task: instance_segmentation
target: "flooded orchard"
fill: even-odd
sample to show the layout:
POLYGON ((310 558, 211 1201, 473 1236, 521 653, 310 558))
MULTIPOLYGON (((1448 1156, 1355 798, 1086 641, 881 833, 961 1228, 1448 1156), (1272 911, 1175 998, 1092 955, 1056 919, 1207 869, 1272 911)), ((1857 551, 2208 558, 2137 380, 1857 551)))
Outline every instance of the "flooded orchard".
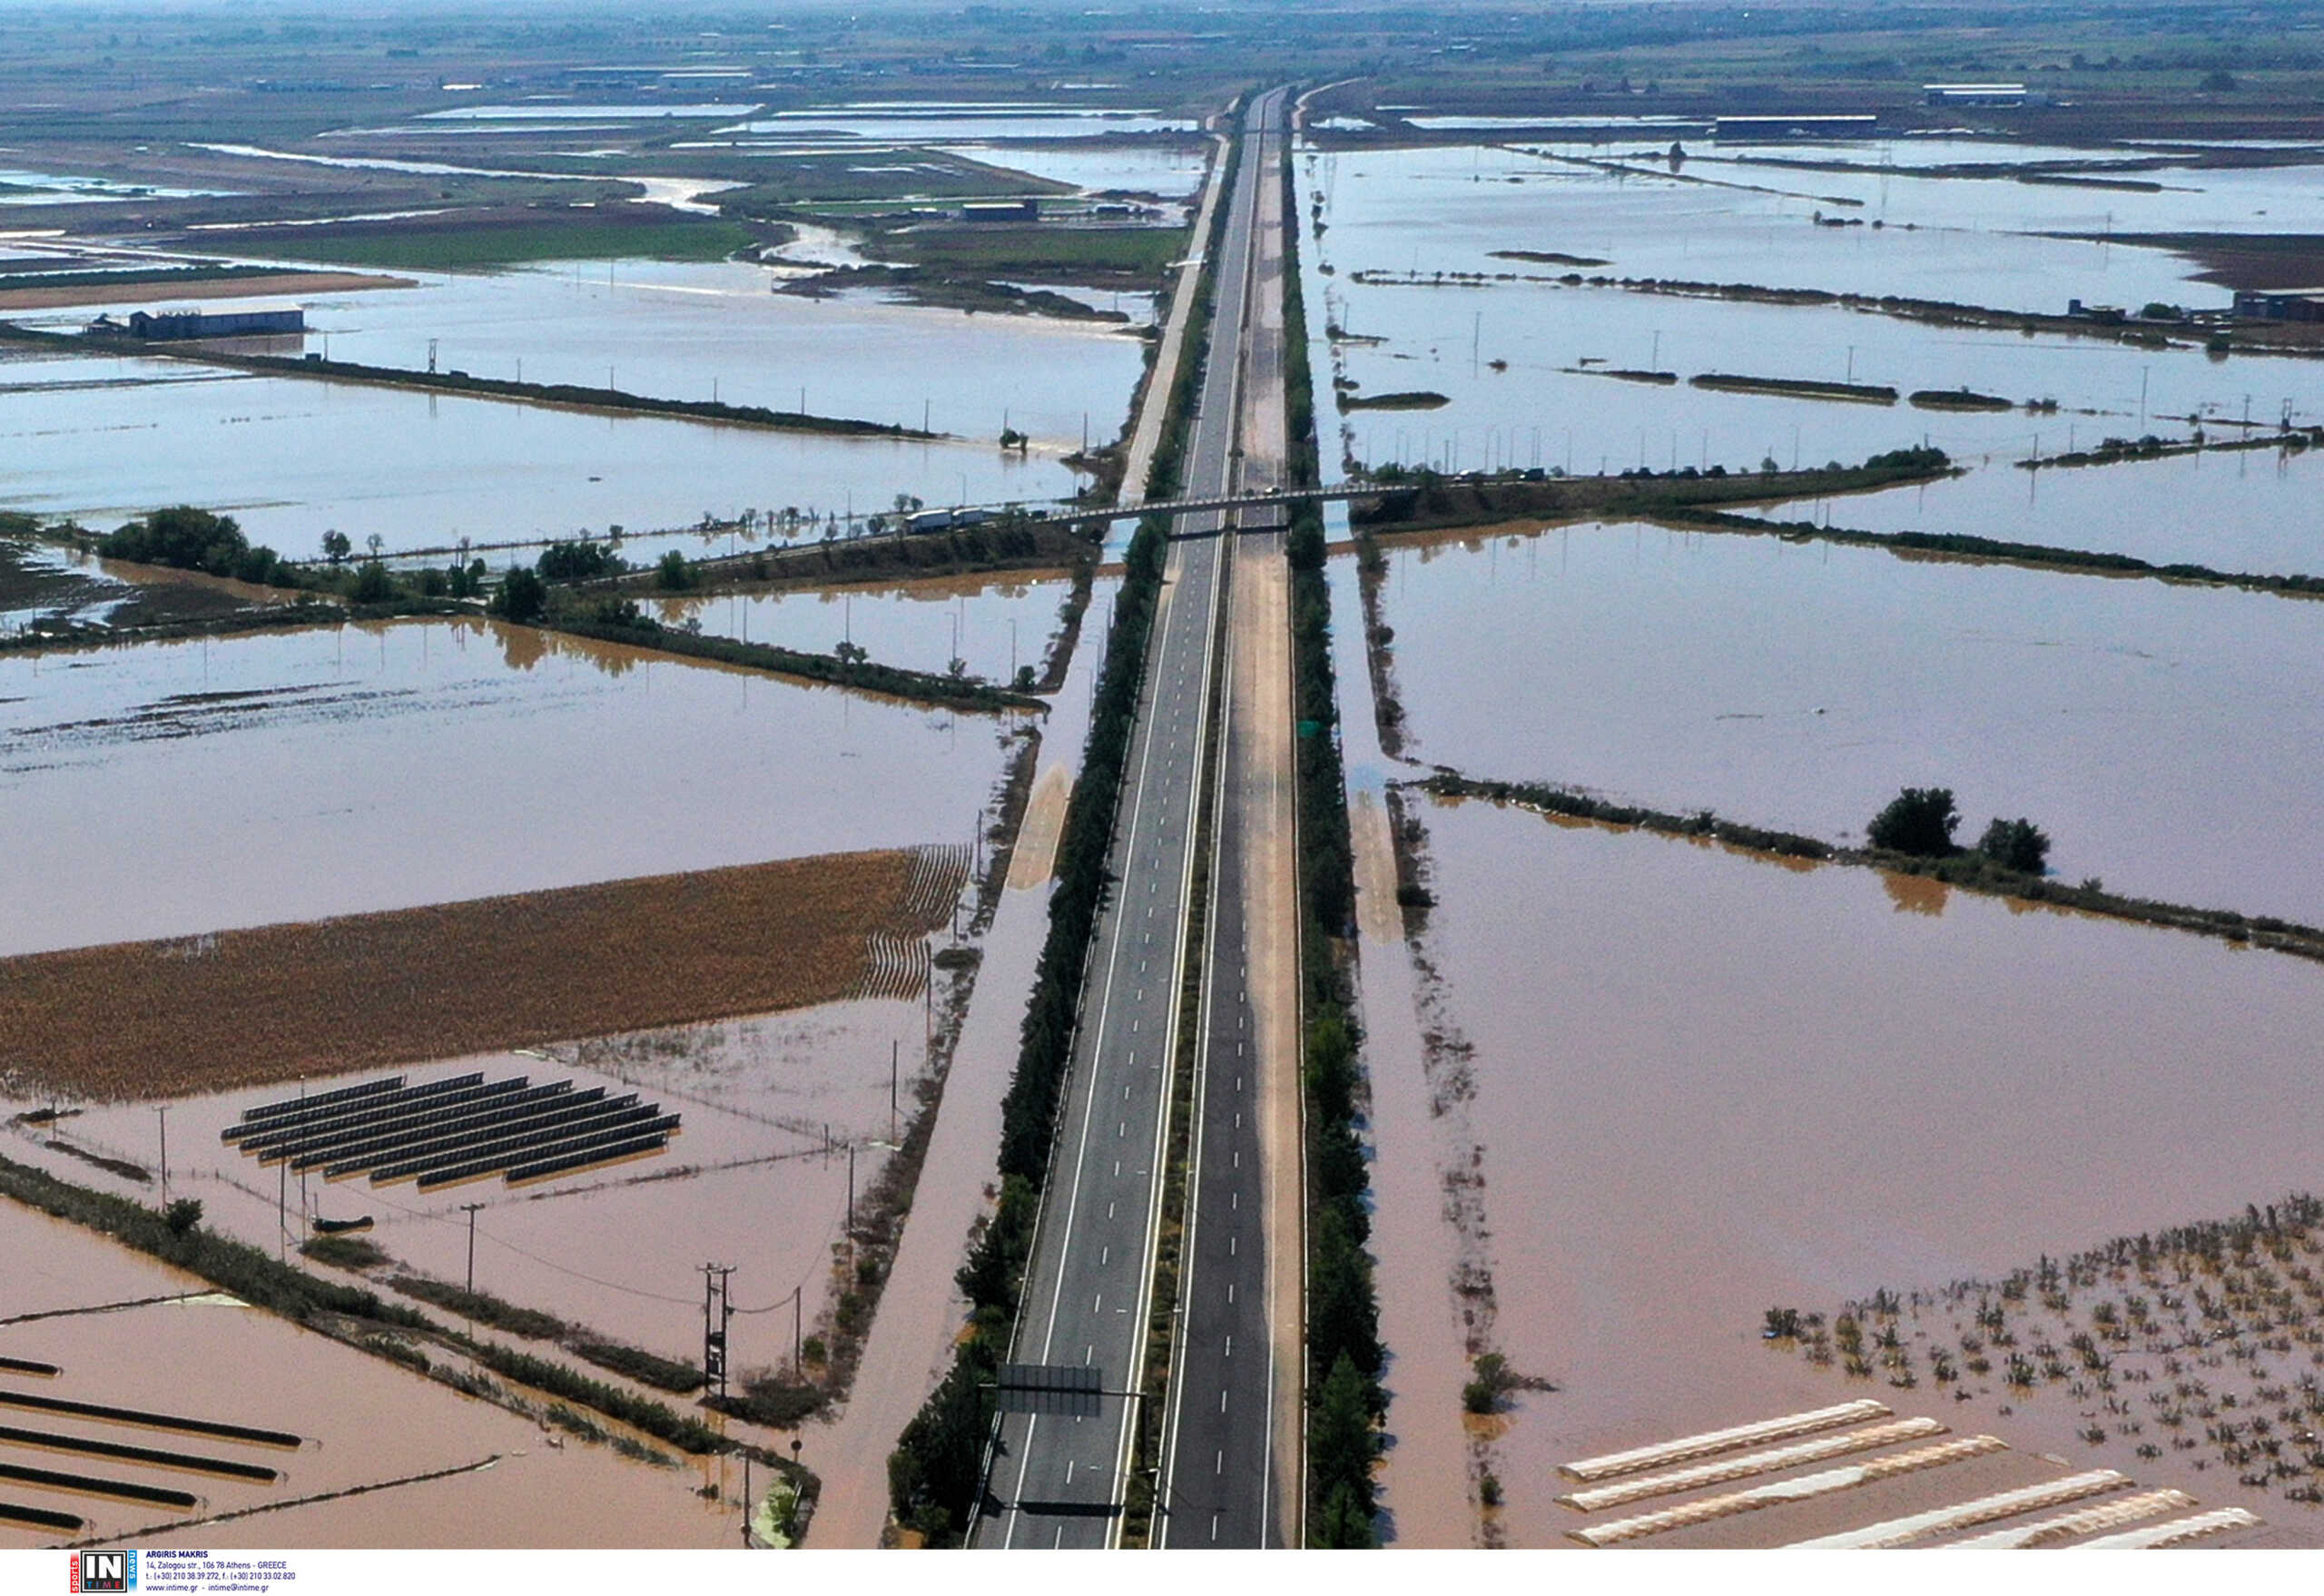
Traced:
POLYGON ((1488 777, 1568 783, 1671 812, 1711 809, 1733 820, 1837 839, 1854 837, 1902 786, 1952 787, 1973 838, 1990 815, 2029 816, 2053 836, 2052 871, 2070 882, 2094 876, 2130 894, 2313 921, 2324 914, 2324 869, 2303 840, 2324 731, 2304 684, 2324 668, 2323 614, 2307 600, 1890 555, 1877 550, 1629 524, 1468 535, 1388 547, 1383 602, 1414 759, 1488 777))
MULTIPOLYGON (((1437 1170, 1449 1195, 1472 1190, 1482 1205, 1496 1345, 1515 1368, 1558 1388, 1521 1394, 1489 1455, 1508 1498, 1502 1518, 1511 1542, 1548 1545, 1579 1521, 1556 1504, 1557 1466, 1575 1457, 1864 1395, 1867 1387, 1763 1345, 1759 1315, 1769 1304, 1842 1302, 1897 1283, 1938 1285, 2206 1214, 2232 1214, 2309 1180, 2320 1119, 2309 1081, 2318 972, 2306 964, 2178 934, 2093 921, 1849 868, 1785 865, 1710 846, 1414 797, 1436 901, 1422 941, 1442 987, 1430 1082, 1437 1111, 1462 1114, 1482 1145, 1475 1170, 1437 1170)), ((2143 1480, 2232 1502, 2231 1483, 2172 1460, 2141 1465, 2143 1480)), ((1996 1429, 2020 1449, 2065 1448, 2071 1414, 2053 1412, 2038 1426, 1996 1429)), ((1444 1335, 1460 1335, 1450 1289, 1452 1227, 1441 1226, 1436 1278, 1448 1282, 1444 1335)), ((1876 1385, 1903 1413, 1953 1405, 1876 1385)))
POLYGON ((16 864, 0 911, 0 954, 168 936, 842 850, 968 842, 1001 773, 1006 727, 990 717, 943 712, 481 620, 398 622, 0 659, 0 827, 16 864), (79 848, 42 843, 69 834, 102 841, 79 848))

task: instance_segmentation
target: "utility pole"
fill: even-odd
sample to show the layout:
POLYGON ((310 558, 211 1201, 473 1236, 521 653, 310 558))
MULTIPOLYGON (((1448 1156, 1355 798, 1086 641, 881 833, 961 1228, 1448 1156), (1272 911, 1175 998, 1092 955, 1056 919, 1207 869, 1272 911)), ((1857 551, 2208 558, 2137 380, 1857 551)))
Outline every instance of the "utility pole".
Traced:
POLYGON ((898 1108, 900 1071, 900 1043, 891 1038, 891 1143, 897 1142, 898 1108))
POLYGON ((855 1239, 853 1227, 855 1198, 855 1144, 851 1138, 847 1145, 848 1159, 848 1195, 846 1222, 846 1234, 849 1266, 852 1273, 855 1260, 855 1239))
POLYGON ((474 1296, 474 1267, 476 1224, 476 1214, 485 1204, 473 1202, 461 1205, 463 1211, 468 1215, 468 1224, 466 1290, 468 1296, 474 1296))
POLYGON ((167 1154, 166 1125, 167 1105, 161 1105, 156 1110, 160 1124, 160 1162, 162 1196, 167 1201, 169 1184, 169 1168, 167 1154))
POLYGON ((735 1266, 713 1264, 701 1266, 705 1280, 704 1365, 706 1380, 715 1383, 717 1396, 723 1400, 728 1395, 727 1369, 727 1328, 734 1311, 731 1305, 730 1279, 735 1266))

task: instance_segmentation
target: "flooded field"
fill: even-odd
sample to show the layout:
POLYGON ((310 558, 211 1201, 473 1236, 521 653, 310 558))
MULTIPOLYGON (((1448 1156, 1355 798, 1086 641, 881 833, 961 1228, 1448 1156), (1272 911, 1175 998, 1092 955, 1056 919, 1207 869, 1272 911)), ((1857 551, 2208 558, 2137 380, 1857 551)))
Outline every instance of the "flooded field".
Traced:
MULTIPOLYGON (((153 1544, 222 1546, 346 1545, 731 1545, 737 1531, 734 1511, 698 1498, 699 1467, 660 1469, 623 1461, 603 1446, 550 1442, 540 1425, 231 1300, 158 1304, 108 1312, 74 1311, 200 1290, 203 1284, 103 1239, 7 1202, 0 1206, 0 1321, 33 1311, 67 1315, 0 1325, 0 1351, 63 1366, 54 1380, 8 1383, 50 1396, 289 1432, 303 1442, 296 1451, 185 1441, 150 1428, 7 1413, 8 1424, 93 1441, 221 1453, 280 1473, 272 1483, 101 1466, 97 1471, 190 1491, 202 1499, 193 1510, 10 1486, 11 1499, 90 1519, 87 1533, 153 1544)), ((67 1535, 0 1526, 0 1548, 54 1544, 67 1535)), ((9 1451, 7 1462, 53 1469, 75 1469, 57 1450, 9 1451)))
POLYGON ((941 146, 945 151, 1097 192, 1118 192, 1152 195, 1167 200, 1191 200, 1202 183, 1208 162, 1205 146, 1188 135, 1183 142, 1155 143, 1120 143, 1053 144, 969 143, 941 146))
POLYGON ((2223 571, 2301 575, 2324 571, 2324 465, 2310 453, 2260 449, 2186 455, 2089 468, 2019 469, 2004 458, 1984 460, 1963 478, 1841 499, 1778 505, 1749 512, 1779 520, 1809 519, 1867 530, 1962 533, 2004 540, 2122 553, 2159 564, 2185 561, 2223 571))
POLYGON ((940 143, 970 138, 981 141, 1097 139, 1109 136, 1189 133, 1198 125, 1191 119, 1159 115, 1150 109, 1063 105, 1053 102, 996 101, 979 102, 910 101, 861 102, 784 111, 715 130, 717 135, 752 142, 857 140, 885 144, 940 143))
MULTIPOLYGON (((1550 1544, 1581 1521, 1555 1503, 1558 1465, 1584 1455, 1869 1394, 2034 1451, 2083 1458, 2071 1404, 1955 1415, 1941 1395, 1846 1379, 1760 1342, 1761 1312, 1771 1304, 1842 1301, 1899 1282, 1939 1284, 2273 1197, 2310 1178, 2319 1111, 2306 1083, 2318 971, 2193 938, 2024 909, 1849 868, 1795 868, 1679 841, 1549 823, 1531 813, 1422 802, 1435 898, 1425 944, 1443 983, 1443 1013, 1474 1051, 1433 1059, 1430 1089, 1479 1128, 1497 1344, 1518 1371, 1556 1382, 1556 1392, 1518 1394, 1502 1435, 1477 1434, 1508 1495, 1500 1527, 1514 1544, 1550 1544)), ((2214 1505, 2247 1500, 2230 1481, 2171 1454, 2134 1464, 2142 1484, 2183 1487, 2214 1505)), ((2247 1503, 2306 1540, 2319 1528, 2287 1503, 2255 1495, 2247 1503)))
POLYGON ((872 662, 942 674, 954 658, 963 660, 967 674, 999 683, 1013 680, 1019 666, 1041 667, 1073 584, 1066 576, 1040 576, 1024 578, 970 578, 660 600, 654 610, 666 625, 698 621, 704 633, 817 652, 829 652, 842 640, 866 648, 872 662))
MULTIPOLYGON (((747 509, 871 513, 905 492, 940 505, 1039 498, 1070 492, 1077 479, 1049 454, 1016 455, 984 446, 849 438, 541 408, 504 402, 235 373, 187 381, 183 366, 110 357, 9 367, 15 387, 0 394, 0 507, 76 518, 102 530, 162 505, 189 502, 234 516, 250 537, 294 557, 316 557, 324 531, 344 532, 360 551, 376 534, 389 549, 600 534, 615 524, 633 530, 691 527, 747 509), (350 435, 369 440, 359 455, 343 447, 350 435)), ((1127 342, 1129 363, 1116 409, 1126 408, 1137 355, 1127 342)))
POLYGON ((0 831, 12 863, 11 890, 0 899, 0 952, 15 953, 224 929, 825 852, 967 841, 1001 770, 1003 729, 986 717, 964 717, 495 624, 429 621, 0 660, 0 831))
POLYGON ((2051 869, 2070 882, 2098 875, 2116 892, 2311 921, 2324 915, 2324 873, 2302 839, 2324 734, 2303 685, 2324 667, 2317 610, 2300 600, 1890 557, 1886 553, 1625 524, 1392 548, 1384 602, 1415 759, 1501 777, 1575 784, 1671 811, 1711 808, 1730 818, 1837 839, 1855 835, 1901 786, 1952 786, 1973 836, 1991 815, 2030 816, 2054 838, 2051 869))
MULTIPOLYGON (((843 1242, 852 1143, 858 1196, 868 1190, 888 1152, 891 1058, 904 1111, 927 1057, 926 1000, 916 988, 908 998, 862 999, 799 1010, 590 1040, 540 1053, 493 1053, 396 1070, 411 1085, 470 1074, 638 1094, 683 1121, 667 1150, 649 1158, 519 1187, 495 1178, 423 1193, 409 1180, 380 1186, 356 1176, 338 1182, 264 1167, 218 1138, 242 1109, 285 1097, 285 1088, 258 1088, 173 1099, 169 1105, 170 1196, 199 1197, 208 1224, 269 1250, 295 1249, 310 1236, 308 1218, 375 1221, 364 1236, 400 1266, 459 1285, 466 1277, 468 1202, 482 1202, 477 1221, 477 1288, 671 1358, 700 1362, 700 1264, 709 1257, 734 1265, 737 1307, 783 1301, 782 1311, 739 1318, 733 1345, 737 1368, 788 1367, 793 1346, 793 1288, 803 1286, 801 1323, 812 1333, 832 1288, 832 1244, 843 1242)), ((158 1120, 150 1102, 90 1106, 58 1127, 69 1147, 145 1168, 152 1180, 136 1182, 42 1144, 44 1133, 18 1128, 0 1149, 72 1181, 153 1201, 160 1187, 158 1120)))
MULTIPOLYGON (((1946 226, 1831 229, 1812 224, 1821 201, 1630 177, 1482 147, 1314 154, 1298 163, 1304 200, 1321 192, 1324 234, 1306 253, 1307 291, 1352 338, 1334 350, 1355 398, 1419 392, 1447 402, 1413 412, 1343 408, 1342 446, 1361 460, 1430 461, 1447 470, 1537 466, 1575 472, 1846 460, 1926 440, 1960 456, 2054 451, 2071 427, 2088 436, 2184 431, 2173 417, 2307 414, 2315 403, 2299 362, 2138 349, 2106 340, 1928 325, 1845 310, 1636 294, 1550 281, 1573 271, 1913 296, 2063 314, 2066 300, 2223 306, 2227 291, 2188 281, 2195 264, 2155 251, 1946 226), (1901 397, 1885 406, 1696 389, 1684 379, 1708 373, 1888 386, 1901 397), (1900 396, 1963 388, 2024 404, 2056 401, 2056 414, 1922 410, 1900 396), (1582 367, 1673 372, 1673 385, 1621 381, 1582 367), (1436 282, 1435 273, 1466 271, 1532 279, 1481 285, 1436 282), (1509 250, 1562 255, 1580 264, 1527 262, 1495 254, 1509 250)), ((1930 179, 1981 191, 2017 185, 1930 179)))
MULTIPOLYGON (((1143 364, 1140 343, 1114 326, 881 303, 862 296, 820 300, 773 293, 776 277, 763 266, 618 261, 430 278, 410 290, 322 297, 308 305, 308 347, 337 360, 427 370, 432 349, 438 369, 524 381, 602 386, 662 398, 801 409, 812 413, 934 429, 991 446, 1006 420, 1049 454, 1078 448, 1085 411, 1099 442, 1119 431, 1143 364)), ((884 491, 867 480, 856 491, 870 508, 912 484, 901 482, 884 491)), ((953 468, 978 470, 969 457, 953 468)))

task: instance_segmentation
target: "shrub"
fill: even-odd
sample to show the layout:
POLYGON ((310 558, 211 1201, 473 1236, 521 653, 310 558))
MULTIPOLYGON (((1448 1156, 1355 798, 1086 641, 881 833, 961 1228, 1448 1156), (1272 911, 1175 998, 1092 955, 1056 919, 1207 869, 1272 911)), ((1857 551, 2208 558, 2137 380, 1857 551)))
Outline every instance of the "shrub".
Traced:
POLYGON ((1474 1359, 1472 1377, 1462 1387, 1462 1405, 1465 1412, 1476 1415, 1489 1414, 1496 1411, 1503 1394, 1512 1383, 1502 1355, 1488 1352, 1474 1359))
POLYGON ((365 563, 360 566, 350 592, 353 601, 359 604, 384 603, 394 596, 394 586, 384 565, 376 558, 365 563))
POLYGON ((2029 820, 2022 817, 2012 821, 1994 816, 1980 839, 1975 851, 1993 862, 2012 870, 2033 875, 2043 874, 2051 838, 2029 820))
POLYGON ((1905 788, 1873 819, 1867 828, 1867 838, 1874 847, 1924 857, 1944 857, 1958 852, 1952 837, 1959 821, 1952 790, 1940 788, 1905 788))
POLYGON ((536 573, 512 565, 488 606, 491 613, 515 623, 528 623, 539 619, 547 608, 547 586, 536 573))

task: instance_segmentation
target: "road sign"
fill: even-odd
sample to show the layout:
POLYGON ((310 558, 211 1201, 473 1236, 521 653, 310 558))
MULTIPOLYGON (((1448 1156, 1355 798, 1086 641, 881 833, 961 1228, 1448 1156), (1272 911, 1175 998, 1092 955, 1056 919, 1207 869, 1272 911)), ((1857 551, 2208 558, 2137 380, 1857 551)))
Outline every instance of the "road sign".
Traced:
POLYGON ((1104 1389, 1101 1371, 1093 1366, 1007 1364, 1000 1366, 998 1376, 999 1406, 1005 1412, 1088 1417, 1098 1415, 1104 1389))

